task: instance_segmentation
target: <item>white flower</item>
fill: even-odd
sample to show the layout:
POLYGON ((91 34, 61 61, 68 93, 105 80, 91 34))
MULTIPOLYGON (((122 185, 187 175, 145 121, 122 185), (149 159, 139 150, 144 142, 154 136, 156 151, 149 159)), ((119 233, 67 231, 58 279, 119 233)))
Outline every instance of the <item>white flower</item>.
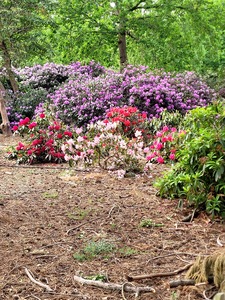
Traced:
POLYGON ((121 140, 119 144, 120 144, 120 148, 125 149, 127 148, 127 145, 125 141, 123 140, 121 140))
POLYGON ((136 130, 135 135, 135 137, 139 137, 142 136, 142 132, 140 130, 136 130))
POLYGON ((62 152, 65 153, 66 149, 67 148, 65 144, 64 143, 61 147, 62 152))
POLYGON ((66 160, 64 161, 69 161, 72 157, 69 155, 65 154, 64 159, 66 160))
POLYGON ((82 133, 82 128, 76 128, 75 131, 78 135, 82 133))
POLYGON ((67 142, 68 145, 70 146, 74 145, 74 140, 73 139, 69 139, 67 142))
POLYGON ((124 176, 126 172, 125 170, 121 169, 119 170, 117 170, 117 175, 118 179, 120 179, 124 178, 124 176))
POLYGON ((77 141, 77 142, 81 143, 80 142, 84 141, 84 138, 80 136, 78 136, 77 141))
POLYGON ((94 143, 95 145, 99 144, 100 140, 100 138, 96 136, 94 138, 94 143))

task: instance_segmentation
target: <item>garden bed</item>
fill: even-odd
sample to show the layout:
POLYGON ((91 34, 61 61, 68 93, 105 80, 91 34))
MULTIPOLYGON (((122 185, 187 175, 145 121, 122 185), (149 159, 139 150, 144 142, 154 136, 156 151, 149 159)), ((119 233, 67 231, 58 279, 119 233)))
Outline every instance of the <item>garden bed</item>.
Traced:
MULTIPOLYGON (((86 172, 72 169, 65 164, 16 165, 15 161, 8 161, 5 156, 7 146, 17 142, 14 137, 8 138, 0 137, 0 165, 2 177, 0 192, 0 255, 1 259, 0 282, 0 299, 97 299, 134 299, 134 293, 114 291, 78 284, 74 279, 74 275, 86 278, 103 277, 111 283, 124 284, 128 275, 157 274, 177 270, 194 261, 199 254, 208 255, 221 248, 217 241, 218 236, 223 245, 224 224, 219 220, 211 221, 205 213, 201 213, 190 222, 183 222, 184 218, 191 213, 191 209, 185 203, 182 209, 178 208, 179 200, 161 199, 152 184, 155 178, 161 175, 166 168, 164 165, 154 165, 151 177, 141 176, 119 179, 104 171, 96 169, 86 172), (27 275, 26 270, 39 282, 49 286, 54 291, 50 292, 31 280, 27 275)), ((138 299, 203 299, 203 291, 209 299, 213 291, 206 291, 210 286, 169 288, 169 282, 185 277, 185 272, 172 276, 160 276, 133 283, 139 286, 152 286, 156 292, 141 293, 138 299)))

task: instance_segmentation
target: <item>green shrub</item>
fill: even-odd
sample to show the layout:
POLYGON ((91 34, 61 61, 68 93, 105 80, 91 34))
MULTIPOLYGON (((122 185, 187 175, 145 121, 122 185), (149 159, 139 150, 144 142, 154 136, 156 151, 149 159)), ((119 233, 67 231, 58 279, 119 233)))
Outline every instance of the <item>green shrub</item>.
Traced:
POLYGON ((184 127, 186 131, 177 153, 178 163, 162 178, 157 180, 155 186, 159 188, 160 195, 165 197, 186 199, 197 208, 200 208, 213 215, 218 214, 225 216, 225 131, 225 108, 223 102, 216 102, 209 106, 204 108, 196 108, 188 113, 184 120, 184 127))

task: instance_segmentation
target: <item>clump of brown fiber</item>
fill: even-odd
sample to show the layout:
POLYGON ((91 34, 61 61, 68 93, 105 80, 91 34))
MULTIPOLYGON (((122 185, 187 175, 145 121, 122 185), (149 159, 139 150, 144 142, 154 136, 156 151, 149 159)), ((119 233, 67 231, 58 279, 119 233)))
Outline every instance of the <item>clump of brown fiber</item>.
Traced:
POLYGON ((217 251, 215 252, 211 255, 203 258, 199 257, 188 271, 186 275, 186 278, 190 279, 194 279, 196 283, 207 282, 214 282, 215 286, 222 292, 225 292, 225 250, 221 250, 223 251, 217 251))

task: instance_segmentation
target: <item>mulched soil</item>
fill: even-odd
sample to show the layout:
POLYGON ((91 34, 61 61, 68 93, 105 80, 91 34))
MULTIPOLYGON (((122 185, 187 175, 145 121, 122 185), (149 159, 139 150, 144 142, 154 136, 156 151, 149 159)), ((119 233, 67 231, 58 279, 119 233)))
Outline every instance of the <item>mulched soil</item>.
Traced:
POLYGON ((71 169, 65 164, 59 165, 51 164, 27 166, 23 165, 17 166, 15 161, 10 161, 5 158, 7 146, 17 143, 15 137, 5 138, 0 134, 0 166, 1 174, 0 197, 0 299, 42 299, 83 299, 104 300, 135 299, 134 293, 109 290, 80 284, 74 280, 74 275, 89 279, 93 276, 104 275, 108 282, 122 285, 127 282, 127 275, 158 274, 159 276, 130 283, 126 286, 149 286, 154 288, 156 292, 141 293, 138 298, 142 300, 161 299, 199 299, 210 298, 213 292, 210 285, 169 288, 170 281, 184 279, 185 271, 173 276, 164 276, 160 274, 177 270, 194 261, 200 255, 210 255, 216 250, 223 249, 216 240, 219 236, 222 243, 225 235, 225 228, 221 219, 212 220, 203 212, 190 222, 181 221, 193 211, 184 203, 183 208, 178 208, 179 200, 160 199, 157 195, 157 191, 153 186, 152 182, 166 170, 165 166, 155 165, 151 178, 143 176, 120 179, 115 178, 112 174, 101 170, 93 170, 87 172, 71 169), (25 270, 31 273, 32 278, 49 286, 53 290, 50 292, 31 280, 25 270), (87 245, 103 245, 99 252, 87 251, 87 245), (144 219, 149 227, 142 226, 144 219), (109 246, 113 247, 110 252, 106 251, 109 246), (153 226, 160 223, 164 226, 153 226))

